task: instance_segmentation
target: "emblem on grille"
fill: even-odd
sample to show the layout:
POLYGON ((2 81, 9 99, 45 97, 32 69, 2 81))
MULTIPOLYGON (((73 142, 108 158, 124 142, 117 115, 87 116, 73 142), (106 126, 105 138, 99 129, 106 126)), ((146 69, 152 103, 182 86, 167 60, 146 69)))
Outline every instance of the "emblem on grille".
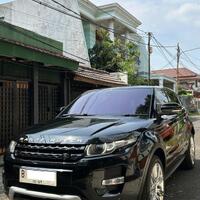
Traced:
POLYGON ((68 153, 64 153, 63 156, 64 161, 65 160, 70 159, 70 154, 68 153))

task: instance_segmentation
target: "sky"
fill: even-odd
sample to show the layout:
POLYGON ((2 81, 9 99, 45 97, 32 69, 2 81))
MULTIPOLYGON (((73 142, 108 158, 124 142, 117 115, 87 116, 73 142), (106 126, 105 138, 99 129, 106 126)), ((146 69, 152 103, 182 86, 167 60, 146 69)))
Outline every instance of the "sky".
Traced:
MULTIPOLYGON (((143 24, 139 28, 147 32, 152 32, 157 40, 163 45, 175 46, 179 41, 182 51, 195 48, 200 46, 200 0, 92 0, 92 2, 98 5, 106 4, 116 2, 118 3, 126 9, 133 15, 140 20, 143 24)), ((196 72, 200 73, 200 49, 195 51, 187 52, 187 55, 192 62, 188 61, 188 58, 182 53, 181 60, 181 65, 190 68, 196 72)), ((168 65, 164 68, 171 68, 176 66, 176 59, 173 63, 166 65, 168 62, 163 56, 157 48, 153 48, 152 59, 152 69, 158 69, 168 65)), ((174 57, 176 54, 176 48, 168 48, 168 49, 174 57)), ((173 58, 168 57, 169 62, 173 58)), ((142 33, 139 30, 138 33, 142 33)), ((145 38, 146 42, 148 40, 145 38)))
MULTIPOLYGON (((179 42, 180 46, 183 51, 186 50, 200 47, 200 0, 90 0, 97 5, 106 4, 116 2, 129 11, 133 15, 140 20, 142 24, 139 28, 147 32, 152 32, 157 39, 162 45, 171 46, 175 46, 179 42)), ((153 50, 151 62, 152 69, 169 68, 176 67, 176 59, 169 64, 173 57, 175 58, 176 54, 176 48, 168 48, 168 50, 172 55, 172 57, 168 56, 166 60, 159 49, 154 47, 153 50)), ((200 74, 200 50, 198 50, 185 53, 190 57, 189 58, 182 54, 181 57, 181 66, 185 66, 200 74)), ((9 0, 0 0, 0 3, 6 2, 9 0)), ((138 33, 144 35, 139 30, 138 33)), ((145 40, 147 44, 147 39, 145 36, 145 40)))
POLYGON ((9 2, 12 0, 0 0, 0 3, 4 3, 9 2))

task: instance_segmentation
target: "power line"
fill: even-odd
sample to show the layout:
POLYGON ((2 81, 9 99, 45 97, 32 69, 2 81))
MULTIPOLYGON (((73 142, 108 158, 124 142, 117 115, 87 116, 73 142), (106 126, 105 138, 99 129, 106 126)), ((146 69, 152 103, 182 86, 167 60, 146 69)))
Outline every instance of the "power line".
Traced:
MULTIPOLYGON (((177 56, 178 55, 173 56, 172 53, 167 50, 155 37, 154 35, 153 37, 153 41, 154 39, 155 43, 163 47, 163 50, 162 48, 158 48, 163 56, 168 62, 167 65, 170 64, 172 68, 173 69, 177 71, 177 83, 178 83, 178 76, 181 75, 183 76, 182 72, 181 74, 179 69, 177 70, 177 68, 179 67, 175 68, 172 62, 175 60, 176 60, 177 56), (173 60, 169 60, 165 53, 166 52, 172 59, 173 60), (163 51, 164 49, 165 51, 165 52, 163 51)), ((165 66, 161 68, 161 69, 165 67, 166 65, 165 66)), ((177 58, 177 62, 178 63, 178 60, 177 58)), ((177 64, 177 66, 179 65, 177 64)))
MULTIPOLYGON (((101 28, 103 28, 103 29, 118 35, 119 36, 123 38, 132 42, 141 44, 145 45, 147 45, 143 43, 137 40, 138 41, 129 38, 125 36, 122 35, 122 34, 111 28, 106 27, 102 25, 96 23, 92 21, 87 18, 83 17, 80 17, 80 14, 76 12, 71 9, 67 8, 67 7, 60 3, 55 0, 50 0, 53 2, 57 4, 67 10, 77 15, 79 20, 87 22, 89 22, 89 23, 101 28)), ((37 2, 36 1, 38 2, 38 0, 33 0, 33 1, 37 2)), ((42 4, 43 6, 43 2, 41 2, 42 4)), ((69 15, 72 17, 74 16, 69 15)))
MULTIPOLYGON (((0 5, 2 7, 6 9, 11 10, 16 12, 21 13, 25 15, 30 16, 36 18, 38 19, 36 20, 40 19, 40 21, 43 21, 49 25, 51 25, 55 26, 60 27, 60 25, 66 26, 67 28, 68 24, 60 22, 59 23, 54 21, 50 21, 52 22, 50 24, 49 20, 46 19, 35 15, 33 15, 29 13, 24 12, 20 10, 13 9, 13 8, 2 5, 0 5)), ((25 23, 25 22, 21 20, 22 21, 17 20, 18 22, 23 23, 29 25, 31 24, 29 23, 25 23)))
POLYGON ((151 73, 151 57, 152 49, 151 44, 152 34, 150 31, 148 34, 148 85, 150 85, 151 73))
MULTIPOLYGON (((3 23, 6 25, 10 28, 13 29, 18 32, 26 36, 27 37, 28 37, 34 40, 46 45, 55 49, 56 50, 61 51, 61 49, 55 46, 43 41, 44 40, 41 40, 33 36, 29 35, 22 31, 19 30, 21 29, 18 29, 11 25, 7 23, 3 23)), ((90 60, 80 57, 72 53, 66 51, 62 49, 63 52, 72 56, 76 58, 80 59, 84 61, 90 62, 90 60)))
POLYGON ((65 9, 75 14, 76 15, 80 16, 80 14, 76 12, 71 9, 68 8, 59 2, 55 0, 50 0, 53 2, 59 5, 65 9))
MULTIPOLYGON (((79 20, 83 20, 79 17, 77 17, 68 13, 66 13, 66 12, 56 8, 48 4, 46 4, 43 2, 36 0, 31 0, 33 1, 44 6, 46 6, 52 9, 62 13, 70 16, 75 18, 79 20), (44 4, 46 5, 43 5, 44 4)), ((71 53, 64 50, 63 51, 63 52, 76 58, 80 59, 84 61, 90 62, 89 59, 86 59, 71 53)), ((60 49, 50 44, 38 39, 38 38, 31 37, 33 38, 31 39, 34 39, 53 48, 59 50, 60 50, 60 49)), ((165 46, 161 45, 151 45, 159 48, 163 47, 161 48, 165 48, 165 46)), ((30 35, 25 35, 28 37, 30 37, 30 35)), ((55 2, 57 1, 53 0, 51 1, 55 2)), ((131 40, 131 41, 136 42, 136 41, 131 40)), ((69 11, 72 11, 70 8, 69 11)), ((60 7, 62 5, 61 3, 60 7)), ((65 6, 64 7, 66 10, 65 6)), ((77 12, 76 14, 78 14, 77 12)), ((37 17, 36 15, 35 17, 37 17)), ((96 23, 95 25, 97 25, 96 23)), ((129 39, 130 41, 130 38, 129 39)))
MULTIPOLYGON (((63 10, 61 10, 53 6, 46 3, 42 2, 38 0, 32 0, 30 1, 34 1, 34 2, 49 8, 53 10, 57 11, 61 13, 69 16, 79 20, 82 21, 89 22, 89 23, 101 28, 108 31, 120 36, 120 37, 128 40, 134 43, 138 43, 140 44, 147 45, 147 44, 128 38, 127 37, 122 35, 114 30, 115 29, 108 28, 104 26, 98 24, 88 19, 83 17, 81 18, 79 14, 75 12, 77 16, 71 14, 63 10)), ((66 9, 69 11, 74 12, 74 11, 68 8, 66 9)), ((63 6, 65 7, 64 4, 63 6)), ((55 4, 55 1, 54 2, 55 4)), ((60 3, 59 4, 60 6, 60 3)))
POLYGON ((177 70, 176 77, 176 82, 177 82, 176 87, 177 93, 179 89, 179 71, 180 65, 179 67, 180 63, 180 58, 181 52, 180 47, 178 42, 177 47, 177 65, 176 72, 177 70))
POLYGON ((181 52, 185 57, 187 59, 184 59, 185 61, 191 64, 198 70, 200 70, 199 66, 195 64, 185 52, 185 50, 184 52, 181 48, 181 52))
MULTIPOLYGON (((185 59, 182 59, 182 61, 180 61, 182 67, 187 68, 188 70, 188 68, 183 62, 186 61, 187 63, 189 62, 185 59), (184 60, 184 61, 183 61, 183 60, 184 60)), ((182 73, 181 75, 183 75, 182 73)), ((198 68, 198 70, 199 70, 199 69, 198 68)))
MULTIPOLYGON (((166 46, 162 45, 155 37, 154 35, 153 38, 157 45, 161 45, 159 46, 162 47, 168 55, 172 58, 175 56, 168 50, 166 46)), ((175 48, 178 46, 172 46, 171 47, 175 48)))
MULTIPOLYGON (((191 56, 190 54, 190 58, 192 58, 196 60, 198 60, 198 62, 200 62, 200 58, 197 57, 193 55, 191 56)), ((187 53, 187 55, 188 55, 188 54, 187 53)))
POLYGON ((173 69, 174 67, 174 66, 170 60, 169 60, 167 56, 163 50, 158 48, 157 50, 160 54, 167 62, 173 69))
MULTIPOLYGON (((165 52, 172 58, 172 61, 168 60, 167 56, 164 54, 168 61, 168 62, 172 67, 174 69, 177 71, 177 84, 178 82, 179 74, 182 75, 184 75, 180 73, 179 68, 179 63, 180 51, 179 46, 178 44, 178 48, 177 52, 178 52, 176 56, 172 56, 174 55, 164 47, 165 52), (172 63, 177 57, 177 65, 176 70, 173 64, 172 63)), ((164 46, 154 37, 153 39, 155 40, 156 44, 158 44, 162 46, 164 46)))
MULTIPOLYGON (((70 11, 79 16, 80 14, 68 8, 59 2, 55 0, 50 0, 57 4, 66 9, 69 11, 70 11)), ((101 8, 97 6, 97 9, 106 14, 114 18, 116 17, 111 14, 105 11, 101 8)), ((118 20, 123 23, 124 23, 129 26, 133 26, 132 25, 123 20, 119 19, 118 20)), ((144 31, 138 28, 134 28, 137 30, 141 31, 141 32, 146 34, 147 36, 147 32, 144 31)), ((89 4, 89 2, 85 2, 88 4, 89 4)), ((139 35, 138 33, 134 33, 134 34, 138 34, 139 35)))
MULTIPOLYGON (((175 57, 168 62, 162 67, 159 69, 163 69, 170 65, 176 60, 176 56, 173 56, 175 57)), ((173 66, 173 68, 174 68, 174 67, 173 66)))
MULTIPOLYGON (((106 14, 112 17, 113 18, 115 18, 115 16, 114 16, 108 12, 107 12, 98 6, 97 5, 97 9, 106 14)), ((119 21, 131 27, 132 27, 132 24, 129 23, 123 20, 118 18, 119 21)), ((141 31, 143 34, 144 32, 146 36, 147 34, 147 32, 141 29, 137 28, 134 29, 141 31)), ((89 2, 85 2, 88 4, 89 4, 89 2)), ((137 34, 136 32, 135 34, 137 34)))
POLYGON ((189 52, 197 50, 200 50, 200 47, 196 47, 196 48, 186 50, 183 52, 189 52))
MULTIPOLYGON (((169 62, 172 67, 172 69, 177 70, 177 68, 175 68, 175 67, 172 63, 175 59, 176 61, 177 55, 173 56, 173 54, 165 48, 164 47, 165 52, 172 58, 172 61, 168 61, 168 64, 169 62)), ((162 46, 164 46, 157 40, 154 36, 154 39, 156 42, 158 44, 162 46)), ((183 76, 183 74, 179 71, 181 70, 178 70, 178 74, 183 76)), ((181 61, 180 60, 181 65, 183 65, 181 61)))
MULTIPOLYGON (((158 51, 159 50, 161 54, 169 64, 173 67, 174 67, 171 61, 169 60, 164 51, 163 48, 158 47, 158 51)), ((154 40, 156 44, 162 46, 160 42, 159 44, 158 42, 154 36, 152 36, 153 40, 153 42, 154 40)), ((164 49, 165 49, 165 48, 164 47, 164 49)))
MULTIPOLYGON (((62 13, 63 14, 70 16, 81 21, 84 21, 89 22, 89 23, 101 28, 108 31, 113 33, 121 37, 122 38, 123 38, 134 43, 138 43, 144 45, 148 46, 147 45, 149 44, 143 43, 139 41, 134 40, 122 35, 121 33, 117 32, 113 29, 100 25, 88 19, 83 17, 81 18, 80 19, 79 14, 68 8, 67 9, 67 10, 72 12, 77 15, 79 16, 75 16, 71 14, 57 8, 46 3, 42 2, 38 0, 31 0, 41 5, 45 6, 49 8, 57 11, 62 13)), ((60 7, 62 5, 62 7, 66 9, 64 5, 63 4, 59 3, 60 7)), ((167 48, 171 48, 175 46, 173 46, 165 46, 167 48)), ((154 45, 151 46, 154 47, 159 47, 155 45, 154 45)), ((53 2, 55 3, 56 1, 54 0, 53 2)), ((164 47, 162 46, 158 46, 160 47, 164 47)))

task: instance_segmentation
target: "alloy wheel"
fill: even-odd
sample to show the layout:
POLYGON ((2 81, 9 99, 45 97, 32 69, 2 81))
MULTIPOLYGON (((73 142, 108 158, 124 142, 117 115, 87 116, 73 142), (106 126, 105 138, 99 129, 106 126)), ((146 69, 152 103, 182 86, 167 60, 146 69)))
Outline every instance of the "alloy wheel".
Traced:
POLYGON ((194 137, 191 137, 190 140, 190 155, 193 166, 195 162, 195 146, 194 137))
POLYGON ((150 180, 150 200, 164 200, 164 176, 162 167, 160 163, 158 162, 156 162, 153 167, 152 170, 150 180))

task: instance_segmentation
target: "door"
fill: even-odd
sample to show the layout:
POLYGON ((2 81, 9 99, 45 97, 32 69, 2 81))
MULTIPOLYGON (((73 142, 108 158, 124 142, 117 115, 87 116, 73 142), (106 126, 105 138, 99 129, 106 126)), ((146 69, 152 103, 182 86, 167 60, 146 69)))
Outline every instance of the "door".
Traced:
POLYGON ((21 132, 29 126, 30 126, 31 117, 30 104, 30 86, 29 82, 22 81, 18 81, 0 80, 0 153, 3 153, 11 140, 18 136, 21 132))
MULTIPOLYGON (((165 144, 167 156, 167 165, 171 165, 169 164, 174 161, 177 157, 178 150, 179 148, 179 144, 177 141, 179 125, 178 118, 176 114, 172 114, 174 115, 164 115, 162 116, 162 120, 160 120, 159 125, 156 130, 161 136, 162 137, 165 144)), ((170 99, 165 89, 156 89, 155 96, 156 103, 157 107, 157 111, 159 112, 158 110, 160 106, 166 103, 170 103, 171 100, 170 99)))
MULTIPOLYGON (((178 143, 178 148, 177 153, 181 155, 183 153, 184 153, 188 146, 187 130, 188 130, 187 118, 187 114, 185 109, 184 108, 176 115, 177 117, 177 130, 176 139, 176 143, 178 143)), ((169 98, 170 102, 176 103, 182 106, 181 103, 175 93, 168 89, 165 89, 166 92, 169 98)))
POLYGON ((43 84, 39 84, 39 122, 42 123, 46 122, 46 121, 54 119, 58 110, 59 106, 60 108, 61 106, 60 89, 58 85, 43 84))

